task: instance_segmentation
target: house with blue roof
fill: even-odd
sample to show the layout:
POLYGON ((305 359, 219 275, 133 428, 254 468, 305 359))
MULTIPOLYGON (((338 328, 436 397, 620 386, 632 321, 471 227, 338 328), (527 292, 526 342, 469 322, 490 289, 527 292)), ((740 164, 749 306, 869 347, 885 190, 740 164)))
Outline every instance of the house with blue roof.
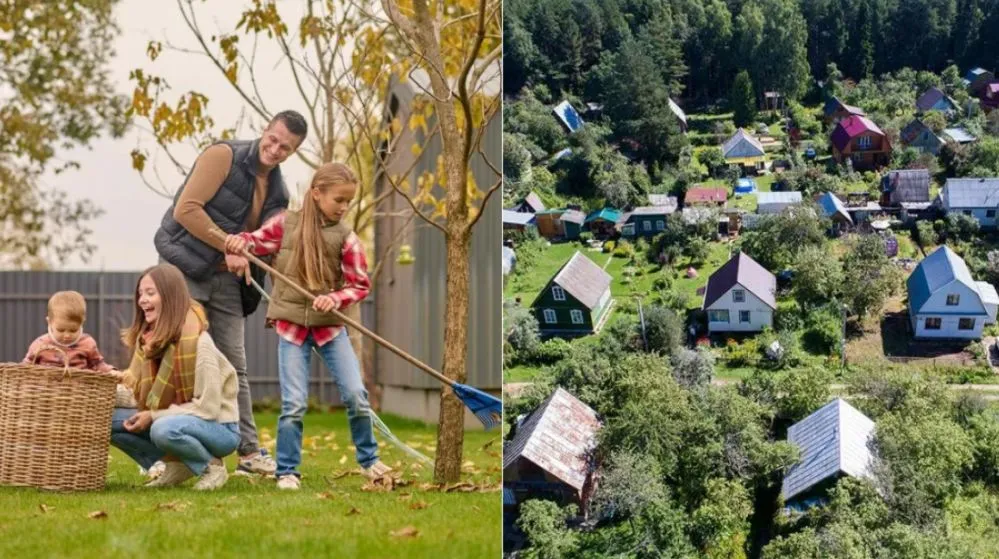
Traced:
POLYGON ((922 261, 911 274, 906 283, 908 294, 908 309, 913 333, 915 338, 945 338, 980 339, 984 325, 995 323, 999 299, 996 288, 987 282, 974 280, 964 260, 946 245, 939 248, 922 261))
POLYGON ((958 212, 975 218, 982 227, 988 228, 997 226, 997 210, 999 210, 999 178, 980 178, 949 178, 940 193, 940 205, 946 213, 958 212))
POLYGON ((516 231, 520 232, 524 231, 528 228, 534 226, 535 219, 535 215, 531 213, 520 212, 502 209, 502 223, 504 234, 511 231, 516 231))
POLYGON ((619 210, 610 207, 606 207, 591 213, 585 218, 584 227, 591 231, 595 237, 606 237, 613 236, 616 232, 617 225, 621 218, 621 214, 619 210))
POLYGON ((818 197, 817 202, 819 207, 824 216, 831 219, 833 232, 838 233, 850 228, 855 224, 846 206, 841 199, 831 192, 827 192, 818 197))

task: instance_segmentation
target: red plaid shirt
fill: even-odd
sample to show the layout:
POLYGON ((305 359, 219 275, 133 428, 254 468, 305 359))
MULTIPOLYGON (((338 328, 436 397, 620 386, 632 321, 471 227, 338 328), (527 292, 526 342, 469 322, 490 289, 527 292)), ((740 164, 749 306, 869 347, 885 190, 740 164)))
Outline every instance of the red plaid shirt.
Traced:
MULTIPOLYGON (((331 292, 327 295, 336 303, 336 308, 341 309, 361 301, 367 296, 370 290, 370 280, 367 273, 366 255, 359 239, 352 231, 343 245, 341 256, 341 266, 344 284, 343 288, 331 292)), ((240 236, 250 244, 249 249, 254 255, 261 256, 277 253, 282 245, 286 212, 282 212, 267 221, 257 231, 240 233, 240 236)), ((311 332, 316 345, 321 346, 331 341, 341 332, 342 326, 307 327, 283 320, 277 320, 274 325, 278 335, 289 342, 301 346, 311 332)))
POLYGON ((101 372, 108 372, 114 370, 113 366, 107 363, 98 348, 96 341, 89 334, 82 334, 77 342, 69 346, 63 346, 54 342, 49 334, 45 334, 33 340, 23 361, 25 363, 38 362, 36 364, 57 367, 65 367, 63 354, 52 347, 58 347, 64 351, 71 368, 90 370, 101 372))

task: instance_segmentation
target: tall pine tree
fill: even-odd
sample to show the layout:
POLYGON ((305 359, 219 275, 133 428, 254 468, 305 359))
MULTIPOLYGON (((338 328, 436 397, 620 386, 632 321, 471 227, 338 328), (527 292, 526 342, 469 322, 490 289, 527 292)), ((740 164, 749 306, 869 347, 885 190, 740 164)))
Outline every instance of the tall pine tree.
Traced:
POLYGON ((743 127, 750 125, 756 120, 756 100, 751 79, 747 71, 743 70, 737 74, 733 84, 730 99, 730 103, 734 113, 734 121, 736 126, 743 127))

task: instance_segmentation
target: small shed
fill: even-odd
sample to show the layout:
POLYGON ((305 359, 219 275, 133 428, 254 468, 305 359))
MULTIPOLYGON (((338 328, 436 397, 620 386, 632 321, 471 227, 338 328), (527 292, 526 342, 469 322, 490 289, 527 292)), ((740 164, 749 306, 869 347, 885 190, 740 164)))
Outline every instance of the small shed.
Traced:
POLYGON ((584 224, 597 237, 606 237, 613 236, 616 231, 616 227, 621 217, 620 213, 617 209, 606 207, 600 210, 593 212, 586 217, 584 224))
POLYGON ((817 202, 824 215, 832 220, 834 231, 841 231, 852 226, 854 222, 844 203, 833 192, 825 192, 818 198, 817 202))
POLYGON ((584 515, 595 488, 594 474, 597 466, 593 453, 597 444, 597 435, 602 425, 595 411, 560 386, 536 409, 518 424, 513 437, 503 448, 503 472, 504 496, 507 506, 519 504, 530 498, 550 498, 562 505, 576 503, 584 515))
POLYGON ((882 197, 881 204, 891 206, 896 206, 905 202, 912 203, 930 202, 930 175, 927 169, 892 170, 884 176, 881 182, 882 197))
POLYGON ((561 217, 561 221, 564 231, 564 237, 568 240, 575 240, 579 238, 584 226, 586 216, 582 211, 569 209, 565 211, 561 217))
POLYGON ((972 134, 966 129, 962 127, 953 127, 951 128, 945 128, 942 133, 945 138, 961 145, 969 144, 978 141, 978 138, 972 134))
POLYGON ((788 429, 788 442, 799 448, 801 459, 787 471, 783 481, 781 494, 785 504, 792 508, 802 509, 822 501, 827 491, 842 477, 872 478, 873 457, 869 446, 876 428, 874 422, 841 398, 836 398, 788 429))
POLYGON ((937 87, 931 87, 918 98, 916 102, 916 109, 920 112, 938 111, 951 113, 960 111, 957 103, 937 87))
POLYGON ((801 192, 795 191, 787 191, 783 192, 761 192, 757 194, 758 207, 756 212, 762 215, 776 214, 791 206, 801 204, 802 200, 801 192))
POLYGON ((535 215, 530 213, 517 212, 503 209, 502 216, 504 234, 511 232, 521 232, 534 225, 535 215))
POLYGON ((523 198, 517 201, 514 207, 510 208, 512 211, 521 212, 537 213, 546 209, 544 204, 535 192, 531 191, 523 198))

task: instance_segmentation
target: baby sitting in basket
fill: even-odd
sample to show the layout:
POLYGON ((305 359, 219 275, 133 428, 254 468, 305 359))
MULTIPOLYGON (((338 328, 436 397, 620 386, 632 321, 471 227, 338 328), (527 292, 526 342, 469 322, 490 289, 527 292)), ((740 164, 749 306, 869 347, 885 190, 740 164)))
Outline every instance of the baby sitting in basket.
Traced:
MULTIPOLYGON (((35 339, 31 344, 23 361, 29 363, 62 368, 68 364, 69 368, 89 370, 100 372, 116 372, 115 368, 105 361, 93 337, 83 332, 83 328, 86 318, 86 301, 82 294, 75 291, 61 291, 52 295, 48 302, 46 319, 49 331, 35 339)), ((119 384, 116 396, 116 407, 135 407, 132 391, 119 384)))

